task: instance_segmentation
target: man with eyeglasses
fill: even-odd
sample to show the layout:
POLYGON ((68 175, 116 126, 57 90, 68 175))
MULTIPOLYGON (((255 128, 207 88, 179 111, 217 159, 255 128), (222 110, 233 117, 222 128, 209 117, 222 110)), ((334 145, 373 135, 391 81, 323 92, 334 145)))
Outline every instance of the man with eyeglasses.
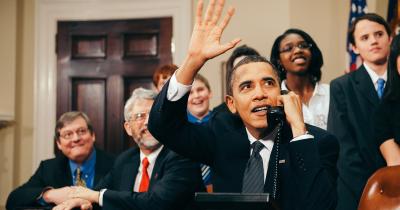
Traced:
POLYGON ((204 191, 199 165, 178 155, 165 147, 153 137, 147 128, 149 113, 157 93, 151 90, 139 88, 134 90, 131 96, 127 101, 124 108, 124 116, 125 120, 124 127, 128 135, 132 137, 138 147, 131 148, 123 153, 118 157, 112 170, 100 183, 94 190, 80 187, 75 187, 74 192, 70 195, 73 199, 65 201, 54 209, 71 209, 74 207, 81 207, 88 202, 98 205, 103 209, 134 209, 138 210, 163 209, 183 209, 188 205, 196 191, 204 191))
POLYGON ((6 206, 7 209, 14 209, 24 207, 47 206, 60 203, 68 199, 68 194, 72 191, 70 186, 77 185, 92 188, 98 183, 100 179, 108 173, 112 167, 114 158, 100 150, 94 148, 95 134, 90 120, 85 113, 77 111, 71 111, 63 114, 56 123, 54 139, 61 154, 55 158, 47 160, 41 162, 39 167, 29 181, 11 192, 8 198, 6 206))

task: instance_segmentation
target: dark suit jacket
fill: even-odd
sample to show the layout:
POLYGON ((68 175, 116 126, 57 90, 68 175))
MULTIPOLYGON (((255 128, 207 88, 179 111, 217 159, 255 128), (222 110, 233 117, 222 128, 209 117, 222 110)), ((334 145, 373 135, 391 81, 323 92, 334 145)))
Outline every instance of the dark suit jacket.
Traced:
POLYGON ((178 155, 172 151, 164 147, 158 156, 151 176, 148 192, 142 193, 133 192, 134 184, 140 163, 140 150, 137 148, 132 148, 121 154, 117 159, 112 171, 95 187, 98 190, 106 188, 103 198, 103 205, 102 209, 127 209, 138 210, 183 209, 188 205, 196 191, 204 191, 199 165, 189 160, 178 155))
MULTIPOLYGON (((170 148, 180 154, 211 166, 213 173, 213 184, 214 192, 241 192, 243 175, 248 160, 250 156, 250 144, 243 123, 239 117, 227 112, 215 112, 208 124, 202 126, 189 124, 186 119, 186 107, 188 95, 175 102, 168 101, 166 95, 169 83, 167 83, 153 105, 150 116, 149 129, 156 138, 170 148)), ((309 139, 288 143, 292 138, 292 132, 285 127, 282 138, 279 160, 285 160, 279 166, 279 184, 281 199, 277 202, 285 209, 333 209, 336 204, 336 194, 334 185, 336 157, 338 146, 335 137, 320 129, 310 126, 309 131, 315 136, 315 140, 309 139)), ((271 158, 266 181, 264 188, 266 192, 272 192, 271 179, 273 158, 271 158)), ((275 144, 271 157, 274 157, 275 144)))
POLYGON ((363 65, 358 70, 343 76, 332 81, 330 87, 330 109, 328 120, 328 130, 338 138, 340 146, 340 153, 338 163, 338 170, 339 174, 338 181, 338 209, 347 209, 345 210, 357 209, 358 203, 365 184, 372 173, 384 164, 377 145, 373 137, 374 123, 372 117, 380 102, 376 91, 369 75, 363 65))
MULTIPOLYGON (((26 183, 12 191, 7 199, 6 208, 10 210, 20 207, 28 207, 41 206, 37 202, 37 198, 41 195, 42 191, 47 187, 59 188, 72 185, 72 176, 69 165, 68 159, 63 154, 55 158, 46 160, 45 160, 40 163, 39 167, 31 178, 26 183)), ((113 164, 114 158, 100 150, 96 149, 96 162, 95 169, 94 186, 111 170, 113 164)))

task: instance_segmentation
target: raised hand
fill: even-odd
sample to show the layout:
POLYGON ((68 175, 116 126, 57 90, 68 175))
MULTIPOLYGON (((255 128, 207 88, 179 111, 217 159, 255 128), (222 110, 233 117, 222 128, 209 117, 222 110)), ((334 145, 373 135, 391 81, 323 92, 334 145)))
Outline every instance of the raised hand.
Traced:
POLYGON ((188 51, 188 55, 183 64, 177 73, 177 80, 183 84, 191 84, 193 78, 207 60, 211 59, 221 54, 234 47, 241 40, 237 38, 225 44, 221 44, 220 40, 224 30, 225 29, 234 13, 234 8, 229 8, 227 13, 220 23, 218 25, 225 2, 224 0, 211 0, 207 8, 204 19, 203 16, 203 1, 199 0, 197 7, 196 18, 188 51))

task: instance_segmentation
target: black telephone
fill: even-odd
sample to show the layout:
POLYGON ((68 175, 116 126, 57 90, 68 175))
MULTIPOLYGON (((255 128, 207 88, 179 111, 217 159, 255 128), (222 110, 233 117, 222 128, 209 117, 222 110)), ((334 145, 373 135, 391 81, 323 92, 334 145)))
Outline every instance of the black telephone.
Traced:
POLYGON ((271 106, 267 108, 267 119, 268 127, 272 129, 276 127, 279 124, 284 122, 286 118, 285 116, 284 107, 282 106, 271 106))
MULTIPOLYGON (((279 178, 278 180, 279 174, 278 165, 279 165, 280 141, 280 136, 281 130, 283 127, 283 125, 286 120, 286 118, 283 106, 269 106, 267 109, 267 116, 268 130, 270 130, 275 129, 278 125, 278 132, 277 136, 275 140, 275 146, 276 150, 275 155, 272 160, 274 165, 273 184, 272 198, 275 200, 279 199, 279 189, 278 191, 279 185, 279 178)), ((289 92, 288 91, 281 91, 282 96, 283 95, 288 93, 289 92)))
MULTIPOLYGON (((279 123, 283 123, 286 119, 286 118, 283 106, 269 106, 267 109, 267 117, 268 127, 270 127, 272 129, 276 127, 279 123)), ((284 95, 288 93, 289 92, 285 90, 281 90, 281 95, 284 95)))

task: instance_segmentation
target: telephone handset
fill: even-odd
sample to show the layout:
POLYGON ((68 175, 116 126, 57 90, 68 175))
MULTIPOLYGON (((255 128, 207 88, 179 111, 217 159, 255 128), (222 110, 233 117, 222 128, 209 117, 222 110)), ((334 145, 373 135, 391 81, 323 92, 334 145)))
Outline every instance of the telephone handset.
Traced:
MULTIPOLYGON (((286 118, 283 106, 269 106, 267 109, 267 119, 268 127, 270 127, 272 129, 276 127, 280 122, 282 125, 286 118)), ((289 92, 285 90, 282 90, 281 93, 283 95, 287 94, 289 92)))
MULTIPOLYGON (((277 137, 276 135, 275 142, 275 157, 272 157, 273 164, 273 182, 272 197, 275 201, 279 199, 279 169, 278 169, 280 153, 280 142, 281 132, 283 125, 286 120, 286 118, 283 106, 269 106, 267 109, 267 117, 268 129, 270 130, 275 129, 278 125, 277 137)), ((289 92, 284 90, 280 92, 283 95, 288 93, 289 92)))

